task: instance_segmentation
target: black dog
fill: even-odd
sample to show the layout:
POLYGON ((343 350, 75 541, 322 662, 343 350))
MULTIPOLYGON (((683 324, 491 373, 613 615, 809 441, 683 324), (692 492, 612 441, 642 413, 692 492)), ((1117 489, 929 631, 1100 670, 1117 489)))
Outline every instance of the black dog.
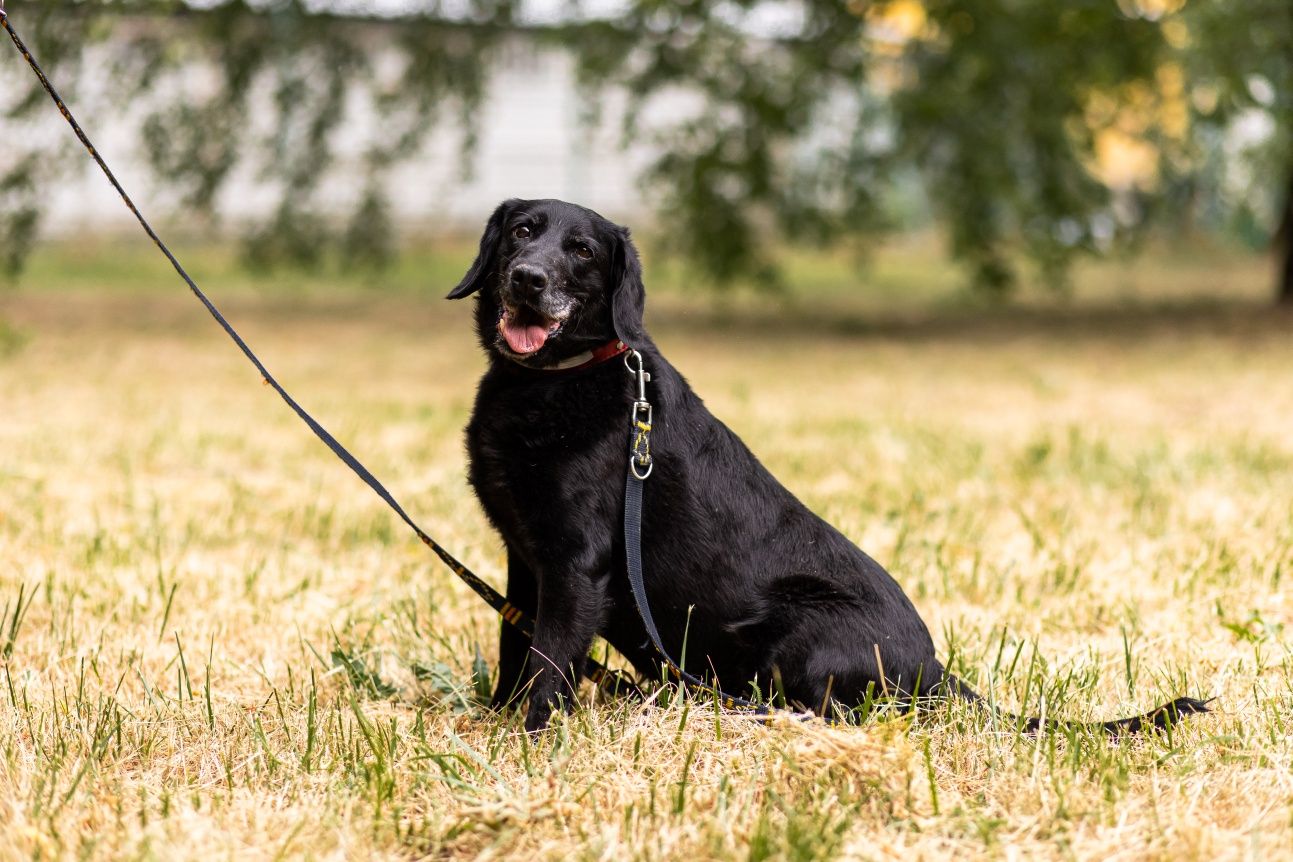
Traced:
MULTIPOLYGON (((508 550, 507 600, 535 618, 534 643, 503 623, 494 707, 505 708, 529 687, 528 731, 543 728, 557 704, 571 705, 593 637, 600 634, 649 678, 661 672, 628 588, 622 527, 633 382, 618 357, 625 344, 640 352, 652 380, 654 473, 645 487, 642 536, 648 598, 668 652, 728 691, 779 690, 787 700, 814 709, 861 703, 869 687, 917 699, 948 692, 979 700, 967 686, 944 673, 927 628, 903 590, 883 568, 797 500, 707 408, 656 348, 643 328, 644 291, 639 260, 627 230, 582 207, 554 200, 508 200, 495 210, 482 236, 478 258, 449 299, 477 294, 477 332, 489 359, 467 431, 471 483, 508 550)), ((1182 698, 1143 716, 1103 724, 1111 732, 1165 723, 1179 714, 1207 710, 1202 702, 1182 698)))

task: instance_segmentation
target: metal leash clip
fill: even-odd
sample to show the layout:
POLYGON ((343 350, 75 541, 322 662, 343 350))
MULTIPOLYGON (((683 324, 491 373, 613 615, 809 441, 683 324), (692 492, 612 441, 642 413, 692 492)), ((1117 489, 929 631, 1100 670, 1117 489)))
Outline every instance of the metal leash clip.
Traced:
POLYGON ((649 477, 653 469, 649 435, 652 428, 653 408, 646 396, 646 384, 651 380, 651 375, 645 371, 643 358, 638 351, 632 350, 625 354, 624 362, 627 370, 636 379, 637 389, 637 397, 633 404, 631 416, 631 422, 636 431, 631 444, 630 468, 635 478, 642 481, 649 477))

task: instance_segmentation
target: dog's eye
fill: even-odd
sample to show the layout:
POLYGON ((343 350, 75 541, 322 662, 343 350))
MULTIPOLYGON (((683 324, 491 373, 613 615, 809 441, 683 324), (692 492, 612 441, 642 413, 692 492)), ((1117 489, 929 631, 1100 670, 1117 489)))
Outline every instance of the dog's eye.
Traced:
POLYGON ((520 225, 513 230, 513 235, 518 239, 525 239, 531 237, 531 230, 528 226, 520 225))
POLYGON ((591 260, 594 256, 592 250, 586 245, 581 244, 576 246, 574 250, 575 254, 580 258, 584 260, 591 260))

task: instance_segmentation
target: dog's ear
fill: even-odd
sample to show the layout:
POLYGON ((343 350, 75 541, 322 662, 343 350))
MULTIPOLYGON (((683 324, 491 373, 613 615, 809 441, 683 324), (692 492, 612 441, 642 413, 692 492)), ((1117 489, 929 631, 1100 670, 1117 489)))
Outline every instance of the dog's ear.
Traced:
POLYGON ((612 262, 610 286, 611 292, 610 302, 613 328, 618 339, 631 346, 645 336, 643 324, 645 293, 640 259, 627 228, 619 227, 617 233, 612 262))
POLYGON ((447 295, 447 299, 459 299, 470 295, 485 287, 488 278, 496 271, 496 260, 505 225, 508 218, 521 201, 514 199, 508 199, 498 206, 488 221, 480 240, 478 256, 460 283, 447 295))

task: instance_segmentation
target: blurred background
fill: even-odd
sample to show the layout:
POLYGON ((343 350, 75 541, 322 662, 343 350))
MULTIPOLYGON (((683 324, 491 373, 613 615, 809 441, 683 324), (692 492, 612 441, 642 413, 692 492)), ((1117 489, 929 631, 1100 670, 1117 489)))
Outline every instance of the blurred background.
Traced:
MULTIPOLYGON (((587 205, 635 228, 656 281, 695 293, 821 293, 879 303, 1068 300, 1074 297, 1293 303, 1293 12, 1286 0, 1081 0, 1060 4, 1011 0, 730 0, 719 2, 500 0, 297 0, 176 3, 159 0, 12 0, 9 14, 150 217, 235 270, 284 278, 303 272, 378 286, 445 289, 416 275, 459 266, 490 208, 505 197, 560 197, 587 205)), ((60 122, 15 52, 0 59, 0 271, 9 283, 53 278, 39 263, 43 239, 120 255, 115 238, 136 228, 60 122)))

